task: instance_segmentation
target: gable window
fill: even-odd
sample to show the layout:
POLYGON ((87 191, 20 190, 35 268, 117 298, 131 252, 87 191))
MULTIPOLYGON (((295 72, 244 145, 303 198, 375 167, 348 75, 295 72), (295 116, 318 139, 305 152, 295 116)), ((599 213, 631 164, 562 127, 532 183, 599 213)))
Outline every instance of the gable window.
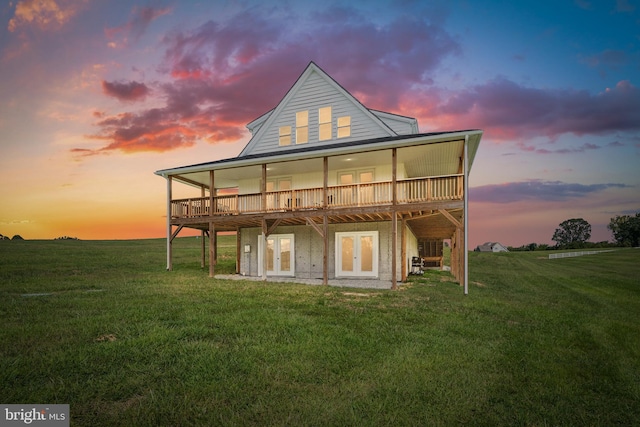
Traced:
POLYGON ((332 113, 330 105, 329 107, 323 107, 318 110, 319 118, 319 141, 329 140, 332 139, 332 113))
POLYGON ((291 126, 281 126, 279 129, 279 145, 282 146, 287 146, 291 144, 291 126))
POLYGON ((296 113, 296 144, 308 143, 308 111, 301 111, 296 113))
POLYGON ((337 120, 337 136, 338 138, 342 138, 351 136, 351 117, 349 116, 342 116, 344 117, 339 117, 337 120))

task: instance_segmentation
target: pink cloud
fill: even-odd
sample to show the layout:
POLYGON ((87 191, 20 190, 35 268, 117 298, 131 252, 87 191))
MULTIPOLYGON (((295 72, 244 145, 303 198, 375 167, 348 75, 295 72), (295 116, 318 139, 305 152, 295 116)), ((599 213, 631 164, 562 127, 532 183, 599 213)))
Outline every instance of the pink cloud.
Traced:
POLYGON ((16 3, 15 15, 9 20, 7 28, 9 32, 14 32, 21 28, 28 27, 34 27, 43 30, 55 30, 60 28, 66 24, 79 10, 83 5, 83 1, 57 0, 21 0, 16 3))
POLYGON ((102 80, 102 89, 104 94, 114 97, 122 101, 135 101, 144 99, 150 92, 149 88, 143 83, 133 81, 125 83, 123 82, 109 82, 102 80))

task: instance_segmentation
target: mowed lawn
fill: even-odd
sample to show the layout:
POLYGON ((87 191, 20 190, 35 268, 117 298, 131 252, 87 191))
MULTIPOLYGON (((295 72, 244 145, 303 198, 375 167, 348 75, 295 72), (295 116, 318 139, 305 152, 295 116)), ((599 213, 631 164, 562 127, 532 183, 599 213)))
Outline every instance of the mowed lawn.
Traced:
MULTIPOLYGON (((546 252, 470 255, 470 285, 467 297, 448 273, 430 272, 392 291, 239 281, 213 280, 200 267, 199 240, 195 238, 175 239, 174 272, 165 272, 164 240, 114 241, 0 241, 0 403, 70 403, 72 426, 301 425, 374 425, 591 426, 640 425, 640 248, 574 258, 548 260, 546 252)), ((219 272, 233 271, 234 237, 220 237, 219 272)))

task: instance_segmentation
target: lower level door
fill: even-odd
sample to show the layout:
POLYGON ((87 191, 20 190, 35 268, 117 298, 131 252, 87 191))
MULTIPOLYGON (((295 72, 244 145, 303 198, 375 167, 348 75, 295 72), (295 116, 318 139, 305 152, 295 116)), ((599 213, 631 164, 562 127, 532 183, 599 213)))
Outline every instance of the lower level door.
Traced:
POLYGON ((266 271, 267 275, 282 276, 294 276, 294 261, 295 257, 294 250, 294 234, 283 234, 281 235, 271 235, 266 238, 266 260, 263 252, 263 245, 264 239, 262 235, 259 236, 259 274, 262 274, 262 263, 266 261, 266 271))
POLYGON ((340 232, 336 233, 336 276, 349 277, 359 276, 366 277, 378 277, 378 231, 371 231, 369 232, 340 232))

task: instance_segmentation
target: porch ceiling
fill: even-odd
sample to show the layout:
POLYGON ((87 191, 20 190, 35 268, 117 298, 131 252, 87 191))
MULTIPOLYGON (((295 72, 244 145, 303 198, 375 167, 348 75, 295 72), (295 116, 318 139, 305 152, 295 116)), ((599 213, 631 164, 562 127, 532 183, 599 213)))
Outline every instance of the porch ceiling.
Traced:
MULTIPOLYGON (((302 152, 299 157, 290 155, 285 157, 272 156, 247 160, 242 158, 230 159, 225 161, 155 172, 162 176, 171 175, 188 185, 209 187, 209 170, 215 170, 215 185, 217 189, 236 187, 241 179, 260 179, 262 175, 262 164, 267 164, 267 176, 278 176, 323 171, 323 156, 328 156, 330 171, 345 169, 350 167, 363 168, 391 164, 391 148, 387 146, 364 145, 346 146, 338 152, 321 151, 311 152, 302 152)), ((399 170, 404 169, 407 178, 460 174, 464 145, 464 136, 459 134, 450 135, 450 139, 443 136, 437 140, 415 140, 411 143, 401 140, 407 145, 397 146, 398 166, 399 170)), ((469 135, 469 164, 471 168, 480 140, 481 133, 469 135)))

